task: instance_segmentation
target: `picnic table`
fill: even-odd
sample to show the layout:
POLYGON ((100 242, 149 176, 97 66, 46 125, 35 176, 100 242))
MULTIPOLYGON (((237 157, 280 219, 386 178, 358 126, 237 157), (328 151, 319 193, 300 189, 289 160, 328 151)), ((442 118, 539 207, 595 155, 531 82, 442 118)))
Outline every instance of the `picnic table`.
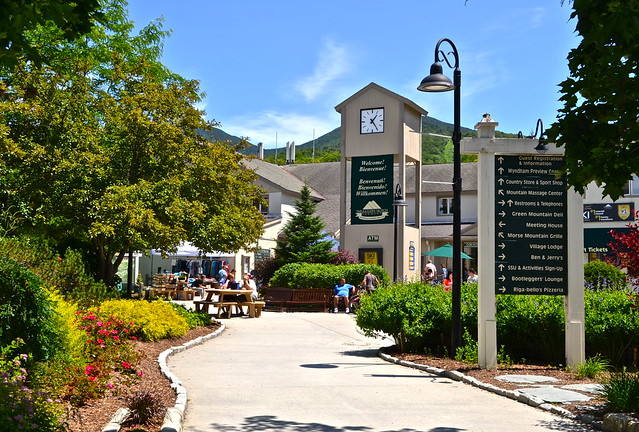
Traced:
POLYGON ((196 311, 203 310, 208 313, 208 307, 212 305, 218 308, 217 317, 219 318, 224 310, 230 319, 232 315, 232 307, 239 308, 245 306, 249 308, 249 318, 261 317, 261 311, 265 303, 258 301, 253 301, 251 297, 253 290, 244 290, 213 288, 207 288, 203 291, 207 294, 204 300, 194 301, 196 311), (237 295, 243 295, 245 299, 237 300, 237 295), (213 298, 217 295, 217 299, 213 298))

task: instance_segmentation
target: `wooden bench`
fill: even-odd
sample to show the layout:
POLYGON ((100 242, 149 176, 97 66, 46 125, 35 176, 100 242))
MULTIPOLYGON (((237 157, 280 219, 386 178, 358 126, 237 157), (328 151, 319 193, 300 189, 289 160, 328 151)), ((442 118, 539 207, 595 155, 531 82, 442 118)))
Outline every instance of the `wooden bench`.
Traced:
POLYGON ((193 303, 195 307, 196 312, 198 312, 202 310, 208 314, 208 310, 209 306, 215 304, 215 302, 211 300, 199 300, 197 301, 193 301, 193 303))
POLYGON ((218 302, 210 300, 201 300, 199 301, 194 301, 195 310, 198 311, 202 310, 208 314, 209 306, 213 305, 218 308, 217 318, 220 318, 222 313, 226 313, 227 317, 230 318, 232 313, 232 307, 234 306, 238 308, 245 306, 248 308, 249 317, 254 318, 260 317, 263 309, 266 303, 263 301, 243 302, 245 303, 235 301, 229 302, 218 302))
POLYGON ((252 318, 256 318, 261 316, 261 314, 262 310, 266 303, 267 302, 261 301, 252 301, 254 302, 239 304, 243 306, 246 305, 249 309, 249 317, 252 318))
POLYGON ((325 313, 328 309, 328 307, 332 294, 332 290, 330 289, 316 288, 318 289, 293 289, 291 301, 290 300, 285 303, 287 313, 292 306, 302 306, 306 305, 313 306, 320 306, 325 313))
POLYGON ((269 307, 279 305, 280 311, 284 311, 286 303, 292 299, 294 289, 283 287, 267 287, 264 296, 264 300, 266 307, 269 307))

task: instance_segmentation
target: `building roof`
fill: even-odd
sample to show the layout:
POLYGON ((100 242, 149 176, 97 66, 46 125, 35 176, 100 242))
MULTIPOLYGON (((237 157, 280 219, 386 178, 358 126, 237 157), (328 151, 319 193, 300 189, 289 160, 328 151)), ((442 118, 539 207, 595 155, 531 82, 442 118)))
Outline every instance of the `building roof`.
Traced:
MULTIPOLYGON (((326 232, 337 233, 340 228, 340 162, 324 162, 326 163, 302 164, 292 164, 278 168, 287 171, 307 184, 316 191, 320 191, 324 199, 316 206, 316 213, 324 220, 326 232)), ((453 164, 440 164, 436 165, 422 165, 422 177, 424 181, 452 182, 453 164)), ((462 163, 462 191, 477 191, 477 163, 462 163)), ((451 184, 424 183, 422 187, 422 193, 431 194, 446 192, 451 192, 452 188, 451 184)), ((438 232, 433 231, 435 225, 426 225, 430 228, 422 228, 422 237, 450 237, 452 232, 452 225, 438 225, 442 230, 448 227, 448 234, 439 236, 438 232)), ((414 193, 414 166, 408 166, 406 184, 408 189, 407 193, 414 193)), ((350 187, 350 178, 347 178, 347 191, 350 187)))
POLYGON ((324 222, 326 231, 333 234, 339 230, 340 226, 340 162, 328 162, 324 163, 304 164, 293 164, 282 167, 285 170, 289 172, 308 184, 312 188, 320 191, 324 199, 317 204, 316 210, 316 214, 320 216, 324 222))
POLYGON ((372 82, 366 86, 339 104, 335 108, 337 112, 341 112, 344 106, 348 105, 349 103, 358 98, 363 94, 373 89, 377 90, 385 94, 397 99, 406 105, 410 107, 419 113, 423 115, 427 115, 429 113, 424 109, 410 100, 379 85, 373 82, 372 82))
MULTIPOLYGON (((254 170, 263 181, 271 184, 274 188, 283 189, 293 194, 299 194, 305 182, 293 173, 275 164, 269 163, 257 158, 246 159, 246 166, 254 170)), ((325 200, 325 196, 316 189, 313 185, 309 183, 311 190, 311 198, 315 201, 325 200)))

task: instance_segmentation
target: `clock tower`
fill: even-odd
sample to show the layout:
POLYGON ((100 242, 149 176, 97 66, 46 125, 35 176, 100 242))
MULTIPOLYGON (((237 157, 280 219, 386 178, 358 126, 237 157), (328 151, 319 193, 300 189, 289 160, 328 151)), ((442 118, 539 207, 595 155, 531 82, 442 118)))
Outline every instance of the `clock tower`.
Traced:
POLYGON ((420 275, 421 213, 421 134, 422 116, 428 113, 413 102, 374 83, 371 83, 335 107, 341 116, 340 241, 340 249, 348 251, 365 263, 379 264, 384 267, 392 278, 404 280, 418 279, 420 275))

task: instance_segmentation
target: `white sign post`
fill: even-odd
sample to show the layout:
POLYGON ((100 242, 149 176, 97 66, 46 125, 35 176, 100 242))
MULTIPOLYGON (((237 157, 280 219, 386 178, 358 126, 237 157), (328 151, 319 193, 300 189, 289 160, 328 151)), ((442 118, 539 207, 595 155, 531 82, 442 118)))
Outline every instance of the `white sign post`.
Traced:
POLYGON ((572 189, 566 190, 560 181, 554 179, 551 172, 558 160, 557 156, 563 156, 563 150, 550 143, 543 156, 534 150, 539 140, 522 138, 494 138, 495 121, 487 117, 475 127, 479 128, 478 138, 466 138, 462 140, 462 153, 478 154, 478 226, 479 257, 478 310, 478 343, 480 368, 497 368, 497 336, 495 316, 496 312, 496 294, 510 295, 543 294, 565 295, 565 350, 566 364, 573 367, 585 360, 582 197, 572 189))

